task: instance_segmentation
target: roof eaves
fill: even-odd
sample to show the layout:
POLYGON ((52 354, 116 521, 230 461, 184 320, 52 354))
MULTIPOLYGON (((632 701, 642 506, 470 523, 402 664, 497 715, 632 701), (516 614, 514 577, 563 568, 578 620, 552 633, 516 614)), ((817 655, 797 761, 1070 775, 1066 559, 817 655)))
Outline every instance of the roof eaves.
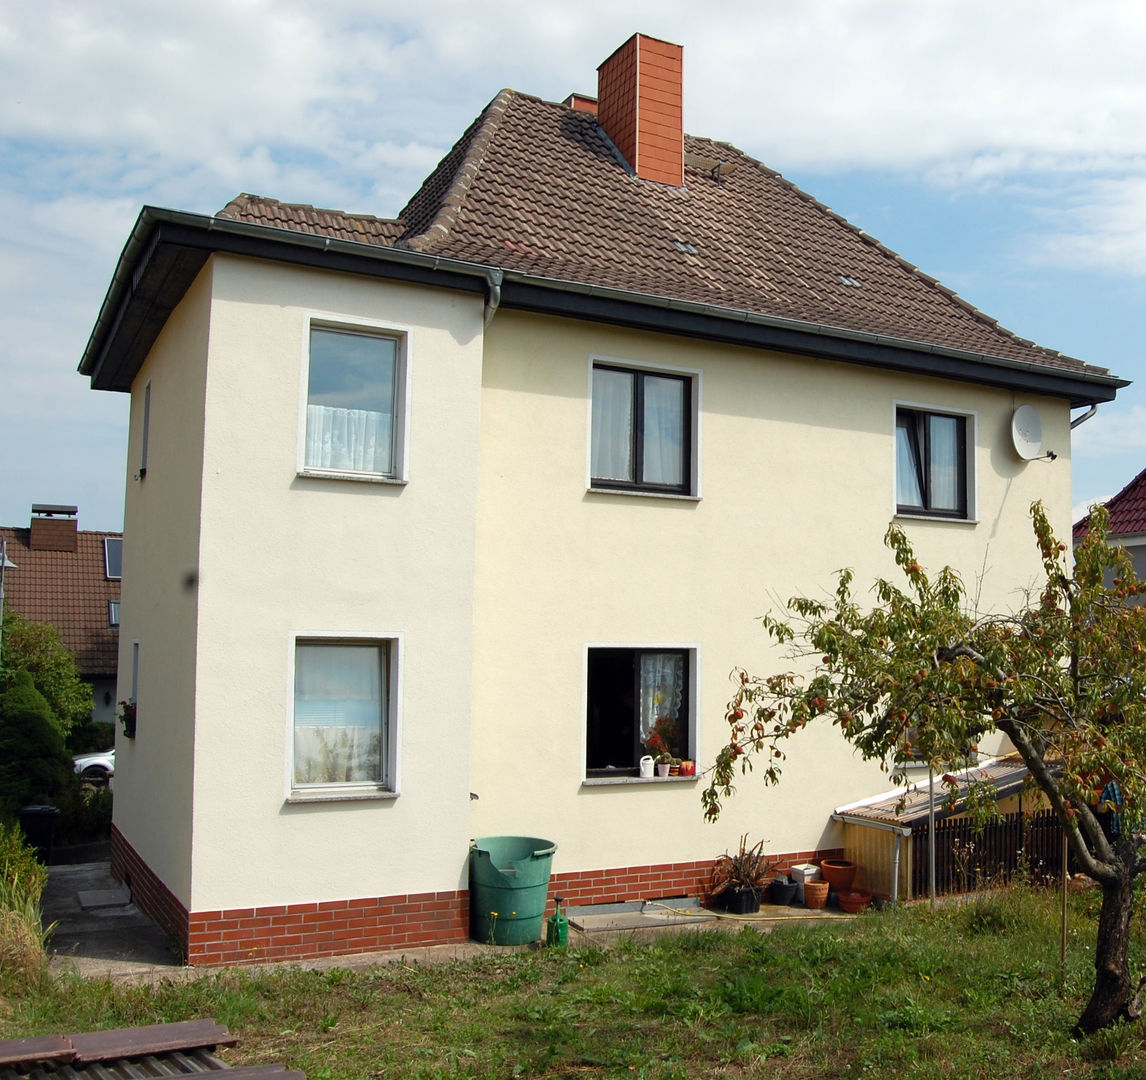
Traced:
POLYGON ((499 271, 505 278, 500 305, 751 345, 770 347, 897 370, 907 370, 1068 397, 1074 405, 1113 400, 1117 389, 1130 384, 1097 368, 1067 369, 827 325, 508 270, 400 246, 388 247, 220 217, 144 206, 122 253, 78 369, 99 389, 129 389, 130 378, 103 370, 112 344, 132 301, 152 306, 138 316, 140 348, 149 347, 148 332, 161 326, 170 310, 163 310, 180 282, 164 280, 168 297, 144 294, 148 268, 163 243, 194 252, 181 271, 192 276, 212 252, 221 251, 363 273, 368 271, 395 277, 387 267, 400 267, 424 283, 481 292, 499 271), (646 313, 660 313, 651 324, 646 313))

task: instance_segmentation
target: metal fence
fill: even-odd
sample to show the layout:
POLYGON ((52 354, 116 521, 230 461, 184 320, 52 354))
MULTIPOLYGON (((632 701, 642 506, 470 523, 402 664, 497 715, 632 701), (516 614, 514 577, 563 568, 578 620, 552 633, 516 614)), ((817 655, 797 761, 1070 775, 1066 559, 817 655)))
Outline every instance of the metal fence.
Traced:
MULTIPOLYGON (((936 893, 941 894, 969 892, 1010 878, 1022 867, 1035 878, 1044 879, 1060 876, 1062 864, 1062 828, 1053 811, 1046 810, 1030 816, 1015 812, 985 825, 978 825, 963 817, 936 822, 936 893)), ((928 823, 924 821, 912 829, 912 897, 926 897, 929 893, 928 823)))

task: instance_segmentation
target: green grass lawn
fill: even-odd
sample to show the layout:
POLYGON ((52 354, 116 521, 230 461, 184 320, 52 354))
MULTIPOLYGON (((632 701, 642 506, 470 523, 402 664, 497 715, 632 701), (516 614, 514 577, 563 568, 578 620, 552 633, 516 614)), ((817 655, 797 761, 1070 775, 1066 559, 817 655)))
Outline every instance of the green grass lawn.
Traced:
MULTIPOLYGON (((1146 1075, 1145 1027, 1122 1027, 1077 1044, 1068 1035, 1089 991, 1097 893, 1073 894, 1067 970, 1059 968, 1058 894, 1019 887, 932 913, 926 906, 807 926, 781 926, 772 933, 701 931, 617 944, 535 952, 495 951, 472 961, 421 965, 394 963, 363 970, 229 970, 186 982, 131 987, 58 976, 29 994, 0 1002, 0 1038, 212 1017, 241 1037, 240 1045, 222 1054, 233 1064, 279 1061, 304 1070, 311 1080, 454 1077, 937 1077, 1129 1077, 1146 1075)), ((1143 956, 1141 932, 1134 955, 1143 956)))

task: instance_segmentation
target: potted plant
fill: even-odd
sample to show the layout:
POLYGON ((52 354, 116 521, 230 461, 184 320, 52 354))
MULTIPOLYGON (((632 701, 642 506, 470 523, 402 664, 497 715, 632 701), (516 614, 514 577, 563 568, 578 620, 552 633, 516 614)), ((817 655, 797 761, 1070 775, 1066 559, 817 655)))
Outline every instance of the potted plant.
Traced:
POLYGON ((738 853, 734 855, 726 853, 717 858, 713 867, 709 893, 710 898, 722 897, 726 911, 736 914, 748 914, 759 910, 761 893, 772 865, 771 861, 763 854, 763 839, 751 847, 747 847, 747 833, 741 837, 738 853))
POLYGON ((118 717, 123 726, 125 737, 129 739, 134 739, 136 735, 136 713, 137 709, 135 701, 119 701, 119 710, 118 717))
POLYGON ((656 756, 655 763, 658 776, 663 778, 669 775, 672 759, 670 753, 664 752, 656 756))

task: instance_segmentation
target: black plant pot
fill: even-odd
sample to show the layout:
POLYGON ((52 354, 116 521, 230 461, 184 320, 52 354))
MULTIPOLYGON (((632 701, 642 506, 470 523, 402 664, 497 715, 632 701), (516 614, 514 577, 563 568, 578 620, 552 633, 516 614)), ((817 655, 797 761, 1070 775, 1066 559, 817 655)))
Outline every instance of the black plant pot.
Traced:
POLYGON ((758 912, 760 907, 760 891, 754 888, 742 889, 729 888, 724 893, 724 906, 726 911, 732 914, 748 914, 758 912))
POLYGON ((797 883, 785 878, 778 877, 772 880, 770 887, 770 900, 772 904, 784 906, 794 902, 798 888, 797 883))

